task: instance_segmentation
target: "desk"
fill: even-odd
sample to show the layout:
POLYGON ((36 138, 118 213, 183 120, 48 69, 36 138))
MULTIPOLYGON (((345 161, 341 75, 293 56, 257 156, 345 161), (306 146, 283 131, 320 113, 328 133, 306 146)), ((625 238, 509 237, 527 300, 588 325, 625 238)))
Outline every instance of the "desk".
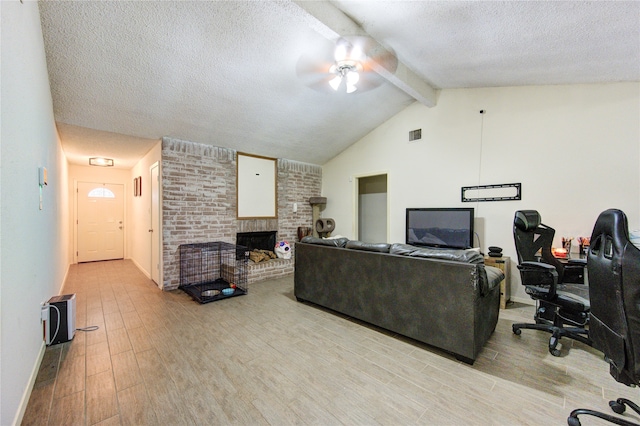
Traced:
POLYGON ((485 265, 490 266, 496 267, 503 271, 505 277, 500 283, 500 308, 505 309, 510 299, 510 257, 506 256, 499 257, 495 257, 485 256, 485 265))

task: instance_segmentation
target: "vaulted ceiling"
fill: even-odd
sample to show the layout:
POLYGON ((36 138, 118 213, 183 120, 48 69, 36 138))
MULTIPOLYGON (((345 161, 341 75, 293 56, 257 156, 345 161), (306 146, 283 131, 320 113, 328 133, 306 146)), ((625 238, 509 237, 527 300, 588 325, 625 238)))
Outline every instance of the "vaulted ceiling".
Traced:
POLYGON ((130 168, 162 135, 246 152, 321 165, 413 102, 437 108, 438 89, 482 87, 640 81, 640 1, 322 1, 47 1, 39 3, 55 115, 64 150, 71 162, 86 165, 88 156, 103 155, 115 158, 117 167, 130 168), (400 63, 396 73, 382 72, 384 83, 373 90, 351 93, 312 90, 296 71, 302 57, 321 56, 340 36, 369 35, 384 48, 395 53, 400 63))

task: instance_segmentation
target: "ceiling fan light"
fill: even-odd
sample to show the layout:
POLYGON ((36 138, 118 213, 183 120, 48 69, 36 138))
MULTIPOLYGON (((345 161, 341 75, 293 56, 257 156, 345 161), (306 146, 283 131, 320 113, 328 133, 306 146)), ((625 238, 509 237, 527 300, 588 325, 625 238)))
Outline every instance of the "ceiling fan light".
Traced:
POLYGON ((356 71, 349 71, 346 75, 346 81, 348 85, 355 85, 359 80, 359 73, 356 71))
POLYGON ((345 44, 341 43, 339 43, 336 47, 334 55, 336 61, 342 61, 346 59, 347 57, 347 48, 345 44))
POLYGON ((330 86, 335 90, 337 91, 341 83, 342 79, 342 77, 340 76, 336 76, 336 77, 329 81, 330 86))
POLYGON ((357 89, 357 87, 355 85, 347 83, 346 88, 346 93, 352 93, 356 91, 357 89))
POLYGON ((355 61, 360 61, 364 60, 364 54, 360 46, 356 45, 354 45, 351 50, 350 54, 349 55, 350 59, 354 60, 355 61))

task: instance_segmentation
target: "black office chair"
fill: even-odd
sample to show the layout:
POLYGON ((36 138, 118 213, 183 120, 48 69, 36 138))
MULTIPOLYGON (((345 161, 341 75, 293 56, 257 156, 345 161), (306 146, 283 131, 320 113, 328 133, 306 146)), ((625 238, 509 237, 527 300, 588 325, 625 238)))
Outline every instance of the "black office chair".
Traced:
POLYGON ((551 251, 555 230, 541 223, 541 216, 536 210, 522 210, 516 211, 514 221, 514 235, 519 264, 525 261, 540 261, 551 265, 555 267, 558 274, 558 282, 566 284, 571 283, 583 284, 586 265, 586 259, 568 259, 566 263, 556 258, 551 251))
POLYGON ((522 210, 515 213, 513 229, 521 279, 526 291, 536 302, 535 324, 525 323, 517 323, 512 325, 513 334, 521 335, 521 329, 533 329, 551 333, 549 344, 549 352, 555 356, 560 356, 560 350, 556 348, 560 338, 565 337, 579 341, 587 345, 591 344, 586 327, 590 306, 588 298, 588 287, 583 284, 567 284, 562 280, 570 277, 572 282, 584 280, 584 269, 587 261, 577 259, 565 265, 553 256, 551 249, 555 230, 541 223, 541 217, 536 210, 522 210))
MULTIPOLYGON (((621 210, 611 209, 601 213, 596 222, 591 239, 591 244, 588 254, 588 275, 591 304, 590 321, 590 336, 593 342, 593 347, 603 352, 610 366, 610 373, 617 381, 630 386, 640 385, 640 250, 630 242, 626 215, 621 210)), ((639 425, 626 419, 587 409, 578 409, 571 412, 568 422, 569 426, 580 426, 578 415, 592 415, 619 425, 639 425)), ((622 414, 627 406, 640 414, 640 407, 627 399, 620 398, 615 401, 610 401, 609 405, 615 413, 622 414)))

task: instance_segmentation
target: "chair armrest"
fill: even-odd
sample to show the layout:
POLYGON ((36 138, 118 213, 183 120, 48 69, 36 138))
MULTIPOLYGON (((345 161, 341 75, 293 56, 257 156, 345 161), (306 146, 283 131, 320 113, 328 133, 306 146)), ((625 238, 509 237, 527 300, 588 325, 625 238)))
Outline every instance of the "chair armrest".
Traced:
POLYGON ((587 265, 587 259, 569 259, 568 261, 568 265, 573 266, 579 266, 586 267, 587 265))
POLYGON ((530 269, 544 271, 556 271, 555 267, 546 263, 530 261, 524 261, 517 267, 521 270, 526 269, 530 269))
POLYGON ((558 273, 555 267, 546 263, 538 262, 526 261, 517 266, 520 271, 522 284, 529 287, 534 287, 538 288, 534 293, 540 293, 540 288, 548 288, 548 291, 544 292, 544 299, 549 300, 555 298, 558 281, 558 273))

